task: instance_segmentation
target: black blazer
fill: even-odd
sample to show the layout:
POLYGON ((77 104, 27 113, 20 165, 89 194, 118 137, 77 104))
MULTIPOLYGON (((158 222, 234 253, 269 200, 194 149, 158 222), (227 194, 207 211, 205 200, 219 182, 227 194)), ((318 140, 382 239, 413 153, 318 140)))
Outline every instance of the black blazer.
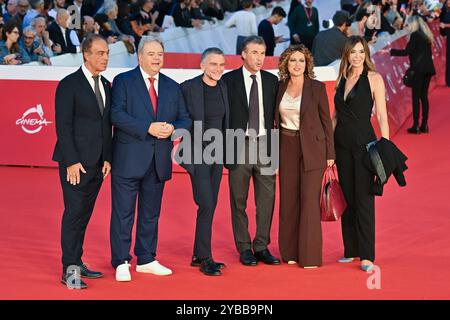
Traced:
POLYGON ((49 36, 53 43, 61 45, 62 50, 61 54, 70 53, 76 53, 76 48, 73 44, 70 39, 70 32, 73 30, 66 28, 68 29, 65 30, 67 45, 64 39, 60 26, 55 22, 57 21, 53 21, 48 28, 49 36))
POLYGON ((405 49, 391 49, 389 53, 393 56, 408 56, 410 61, 410 65, 412 69, 416 72, 435 75, 436 74, 435 69, 432 58, 432 45, 428 41, 425 35, 420 31, 416 31, 411 34, 410 39, 405 49))
MULTIPOLYGON (((192 79, 186 81, 181 84, 181 88, 189 115, 193 123, 190 131, 191 133, 191 139, 189 140, 191 144, 191 152, 198 151, 202 152, 204 144, 202 141, 194 141, 194 129, 196 125, 195 122, 202 122, 202 128, 201 135, 203 138, 204 128, 204 123, 205 119, 204 114, 205 107, 204 106, 204 90, 202 80, 203 74, 192 79)), ((224 158, 221 160, 225 161, 225 143, 226 131, 229 127, 229 104, 227 86, 223 80, 219 80, 218 84, 222 95, 223 102, 225 106, 225 116, 223 120, 222 129, 224 146, 223 151, 224 158)), ((191 164, 188 164, 180 162, 180 165, 193 175, 198 166, 192 164, 194 159, 195 158, 191 157, 191 164)), ((186 139, 182 143, 187 141, 186 139)))
MULTIPOLYGON (((229 127, 234 130, 239 129, 246 131, 249 119, 249 109, 242 68, 240 68, 226 73, 222 78, 225 82, 227 86, 230 112, 229 121, 229 127)), ((271 135, 271 131, 274 127, 274 119, 278 86, 278 78, 271 73, 263 70, 261 72, 263 93, 264 121, 268 136, 268 141, 270 141, 271 135)), ((236 166, 237 160, 236 144, 234 150, 234 162, 231 164, 225 164, 225 168, 233 170, 236 166)), ((269 142, 267 152, 271 155, 271 147, 269 142)), ((227 143, 232 143, 232 141, 227 141, 227 143)))
POLYGON ((94 91, 92 89, 81 68, 79 68, 76 72, 69 75, 60 81, 57 88, 55 98, 55 113, 57 142, 54 151, 53 160, 65 166, 70 166, 79 162, 84 166, 94 166, 99 160, 111 162, 112 160, 111 148, 112 142, 112 129, 110 119, 110 105, 111 101, 110 96, 111 92, 110 83, 103 77, 100 78, 105 91, 105 108, 102 116, 100 112, 94 91))

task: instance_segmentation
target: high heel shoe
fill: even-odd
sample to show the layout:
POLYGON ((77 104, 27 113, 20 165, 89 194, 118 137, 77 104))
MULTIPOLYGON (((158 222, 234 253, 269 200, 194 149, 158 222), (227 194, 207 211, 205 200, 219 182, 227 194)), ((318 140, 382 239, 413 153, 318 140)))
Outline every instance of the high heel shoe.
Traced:
POLYGON ((418 126, 414 126, 412 127, 407 129, 407 132, 411 134, 420 134, 420 130, 418 126))
POLYGON ((370 262, 369 264, 365 263, 362 261, 360 266, 361 270, 365 271, 366 272, 371 271, 374 267, 373 263, 367 260, 364 261, 368 262, 366 261, 370 262))
POLYGON ((354 261, 354 258, 348 258, 345 257, 341 258, 336 262, 341 263, 350 263, 354 261))
POLYGON ((373 265, 362 265, 360 266, 361 270, 362 270, 366 272, 371 271, 373 269, 373 265))

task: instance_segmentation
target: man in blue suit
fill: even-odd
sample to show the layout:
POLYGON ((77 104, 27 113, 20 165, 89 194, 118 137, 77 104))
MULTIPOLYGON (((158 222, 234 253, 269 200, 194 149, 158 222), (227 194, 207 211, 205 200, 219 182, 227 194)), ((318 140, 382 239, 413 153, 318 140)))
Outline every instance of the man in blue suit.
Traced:
POLYGON ((150 273, 158 275, 169 275, 173 272, 155 260, 159 219, 164 183, 171 178, 172 172, 171 152, 173 147, 171 136, 175 129, 190 129, 192 122, 187 111, 179 84, 160 72, 163 63, 164 53, 163 44, 158 40, 148 37, 143 37, 139 45, 138 52, 139 67, 121 74, 114 79, 112 91, 111 121, 114 126, 113 149, 113 161, 116 165, 112 177, 112 197, 111 240, 112 264, 116 271, 116 281, 131 281, 131 275, 129 269, 131 239, 135 213, 136 201, 138 197, 138 213, 134 253, 137 257, 137 272, 150 273))

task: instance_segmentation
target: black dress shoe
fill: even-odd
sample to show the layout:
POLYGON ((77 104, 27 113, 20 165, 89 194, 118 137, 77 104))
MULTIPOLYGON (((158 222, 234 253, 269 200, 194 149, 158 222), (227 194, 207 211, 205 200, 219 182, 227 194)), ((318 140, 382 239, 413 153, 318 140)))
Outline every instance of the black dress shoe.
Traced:
POLYGON ((418 126, 414 126, 412 127, 407 129, 407 132, 413 134, 419 134, 420 132, 420 130, 418 126))
MULTIPOLYGON (((201 265, 201 259, 195 256, 193 256, 191 262, 191 266, 196 267, 200 267, 201 265)), ((212 261, 216 264, 216 268, 220 270, 224 268, 225 268, 225 264, 221 262, 215 262, 214 260, 212 261)))
POLYGON ((77 271, 72 271, 74 272, 67 272, 63 274, 61 279, 61 283, 65 285, 70 289, 85 289, 87 288, 87 284, 81 280, 80 275, 77 271))
POLYGON ((216 263, 211 259, 206 259, 201 262, 200 269, 201 272, 208 276, 219 276, 221 275, 221 271, 217 268, 216 263))
POLYGON ((429 133, 429 129, 428 125, 425 124, 424 126, 423 123, 420 127, 420 132, 425 133, 429 133))
POLYGON ((100 278, 104 275, 100 272, 89 270, 85 264, 83 262, 80 266, 80 271, 81 277, 92 279, 100 278))
POLYGON ((253 254, 251 250, 244 250, 240 255, 240 261, 243 265, 248 266, 256 266, 257 264, 257 260, 253 254))
POLYGON ((273 265, 278 265, 280 264, 280 260, 277 258, 271 255, 271 254, 268 249, 266 249, 261 251, 255 252, 255 257, 257 260, 262 262, 266 264, 273 265))

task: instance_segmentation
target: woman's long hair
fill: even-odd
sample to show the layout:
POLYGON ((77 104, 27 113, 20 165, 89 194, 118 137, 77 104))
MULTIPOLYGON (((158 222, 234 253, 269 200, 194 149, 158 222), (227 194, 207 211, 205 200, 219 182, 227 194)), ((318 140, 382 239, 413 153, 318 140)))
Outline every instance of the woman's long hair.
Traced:
POLYGON ((411 29, 411 32, 415 32, 418 31, 424 35, 431 45, 434 41, 434 36, 432 32, 425 21, 419 16, 415 15, 413 15, 408 17, 406 21, 406 25, 409 25, 411 29))
MULTIPOLYGON (((7 41, 7 33, 9 34, 13 32, 16 27, 20 34, 20 28, 18 27, 14 21, 10 20, 5 24, 3 29, 2 32, 2 40, 7 41)), ((14 53, 18 53, 20 50, 19 45, 17 40, 16 42, 12 44, 11 48, 9 48, 9 52, 10 54, 14 53)))
POLYGON ((369 71, 376 71, 375 66, 371 59, 370 50, 367 42, 364 37, 358 36, 351 36, 346 43, 343 50, 340 66, 339 73, 336 83, 336 89, 339 84, 342 78, 347 79, 351 70, 351 65, 349 61, 350 54, 352 49, 354 48, 356 44, 361 43, 364 49, 365 53, 364 67, 369 71))

